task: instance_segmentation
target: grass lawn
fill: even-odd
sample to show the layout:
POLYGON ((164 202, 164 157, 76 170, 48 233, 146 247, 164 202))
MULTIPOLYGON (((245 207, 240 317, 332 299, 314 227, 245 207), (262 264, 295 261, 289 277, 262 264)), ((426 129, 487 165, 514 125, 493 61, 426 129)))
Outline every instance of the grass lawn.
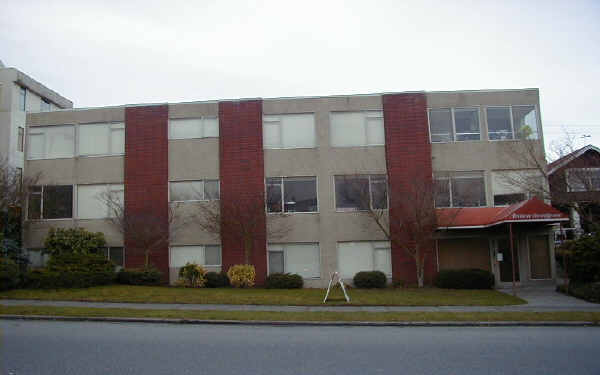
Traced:
POLYGON ((110 309, 104 308, 66 307, 24 306, 0 306, 0 314, 27 315, 45 315, 75 317, 113 317, 146 318, 194 319, 211 320, 224 320, 247 321, 251 320, 274 321, 359 321, 398 322, 413 321, 417 322, 430 321, 572 321, 600 322, 600 312, 388 312, 381 313, 371 312, 279 312, 257 311, 209 311, 175 310, 110 309))
MULTIPOLYGON (((321 305, 325 294, 324 289, 295 289, 291 290, 271 289, 237 289, 231 288, 201 289, 166 287, 111 285, 82 289, 36 290, 30 289, 17 289, 0 293, 0 299, 22 299, 111 302, 164 303, 227 304, 278 305, 321 305)), ((430 288, 389 288, 380 290, 374 289, 352 289, 348 292, 351 299, 350 305, 393 306, 496 306, 524 304, 524 300, 493 290, 453 290, 430 288)), ((331 300, 328 300, 328 305, 347 305, 340 290, 334 289, 331 300)))

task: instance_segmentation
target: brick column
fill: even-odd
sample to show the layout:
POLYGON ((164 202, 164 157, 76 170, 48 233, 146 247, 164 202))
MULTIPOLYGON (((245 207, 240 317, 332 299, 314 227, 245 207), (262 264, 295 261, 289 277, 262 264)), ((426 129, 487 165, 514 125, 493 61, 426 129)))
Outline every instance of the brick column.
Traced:
MULTIPOLYGON (((125 109, 125 152, 126 150, 124 175, 125 187, 125 211, 127 216, 134 219, 132 226, 137 226, 138 221, 146 220, 149 227, 161 234, 160 238, 168 238, 168 105, 150 106, 129 107, 125 109)), ((132 233, 126 233, 124 239, 126 251, 125 260, 126 267, 140 267, 144 265, 144 247, 138 237, 132 233)), ((162 272, 164 279, 168 280, 169 265, 168 242, 165 241, 152 250, 150 262, 162 272)))
POLYGON ((256 268, 256 281, 259 286, 264 283, 267 271, 266 242, 266 216, 264 202, 264 183, 265 179, 264 168, 264 156, 262 136, 262 100, 244 100, 219 102, 220 150, 220 193, 221 213, 223 221, 221 229, 222 259, 223 270, 227 271, 230 266, 244 263, 244 239, 236 224, 224 226, 225 222, 231 223, 238 219, 246 222, 253 221, 253 225, 251 262, 256 268))
MULTIPOLYGON (((400 231, 400 222, 392 220, 394 216, 398 217, 398 212, 401 212, 403 193, 416 186, 410 182, 416 176, 424 176, 431 184, 432 169, 431 148, 427 115, 427 104, 425 94, 421 93, 407 93, 403 94, 392 94, 383 96, 383 101, 386 147, 386 160, 388 176, 390 211, 390 229, 392 237, 392 268, 394 281, 401 280, 411 284, 417 283, 415 260, 396 244, 411 240, 400 231)), ((431 283, 436 271, 437 262, 433 242, 431 247, 428 251, 425 268, 425 282, 431 283)))

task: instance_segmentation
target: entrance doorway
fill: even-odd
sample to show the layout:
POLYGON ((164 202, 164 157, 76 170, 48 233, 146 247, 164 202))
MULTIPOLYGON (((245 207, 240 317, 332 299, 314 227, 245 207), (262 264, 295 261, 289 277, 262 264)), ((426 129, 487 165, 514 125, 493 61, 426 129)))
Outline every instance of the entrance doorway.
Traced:
POLYGON ((530 274, 532 279, 536 280, 551 279, 551 262, 550 255, 549 240, 547 235, 539 235, 535 236, 530 236, 528 241, 529 249, 530 274))
POLYGON ((514 259, 511 257, 510 243, 508 238, 502 238, 495 240, 495 250, 496 254, 501 254, 501 258, 502 260, 497 263, 497 270, 499 274, 499 281, 503 283, 511 283, 513 279, 513 260, 515 265, 515 281, 520 282, 519 261, 519 251, 516 238, 513 245, 514 259))

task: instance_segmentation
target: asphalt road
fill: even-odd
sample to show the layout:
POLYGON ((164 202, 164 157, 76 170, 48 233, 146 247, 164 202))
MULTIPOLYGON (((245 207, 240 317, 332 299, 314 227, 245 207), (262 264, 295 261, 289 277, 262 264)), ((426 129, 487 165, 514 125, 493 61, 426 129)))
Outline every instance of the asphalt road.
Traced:
POLYGON ((600 328, 574 327, 429 328, 317 327, 277 327, 108 323, 86 322, 1 321, 0 367, 4 374, 16 375, 35 374, 145 374, 211 374, 445 374, 600 374, 600 328))

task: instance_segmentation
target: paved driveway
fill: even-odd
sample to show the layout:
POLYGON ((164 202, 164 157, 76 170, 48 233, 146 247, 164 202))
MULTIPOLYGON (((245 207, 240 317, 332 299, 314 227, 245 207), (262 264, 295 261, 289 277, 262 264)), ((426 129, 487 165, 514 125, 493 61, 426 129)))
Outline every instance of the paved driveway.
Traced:
MULTIPOLYGON (((560 293, 556 292, 556 286, 528 286, 526 287, 521 287, 517 289, 517 295, 521 298, 525 299, 528 302, 527 307, 553 308, 560 309, 569 309, 574 310, 582 308, 598 308, 600 311, 600 304, 595 304, 560 293)), ((512 289, 508 288, 499 290, 508 294, 512 294, 512 289)))

